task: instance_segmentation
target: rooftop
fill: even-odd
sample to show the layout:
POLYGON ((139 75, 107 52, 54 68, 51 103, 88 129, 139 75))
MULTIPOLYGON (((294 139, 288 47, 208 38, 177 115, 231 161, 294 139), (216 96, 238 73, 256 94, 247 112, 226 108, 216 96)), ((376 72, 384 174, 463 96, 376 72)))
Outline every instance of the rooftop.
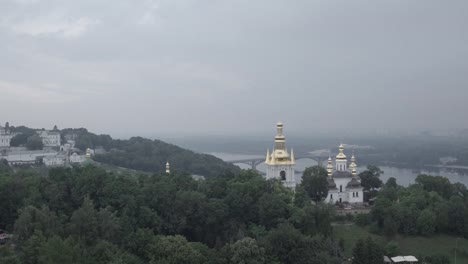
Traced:
POLYGON ((361 188, 361 183, 356 179, 358 178, 353 177, 352 179, 347 185, 348 188, 361 188))
POLYGON ((394 257, 390 259, 395 263, 402 263, 407 262, 414 263, 419 261, 413 256, 396 256, 398 257, 394 257))

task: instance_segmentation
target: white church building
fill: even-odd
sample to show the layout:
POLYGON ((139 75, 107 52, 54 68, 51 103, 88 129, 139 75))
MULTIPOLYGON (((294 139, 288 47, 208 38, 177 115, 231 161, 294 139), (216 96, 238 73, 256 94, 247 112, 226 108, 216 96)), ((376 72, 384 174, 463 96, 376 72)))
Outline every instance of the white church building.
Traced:
POLYGON ((359 178, 357 175, 357 166, 354 154, 352 155, 351 162, 348 169, 348 162, 347 157, 344 153, 344 147, 342 143, 339 147, 339 152, 336 158, 334 167, 331 157, 328 160, 327 170, 328 174, 328 181, 329 189, 327 198, 325 200, 326 203, 363 203, 363 189, 359 178))
POLYGON ((295 189, 296 185, 295 170, 295 164, 296 164, 294 156, 293 149, 291 149, 291 154, 289 154, 286 145, 286 139, 283 133, 283 125, 280 121, 277 125, 277 133, 275 137, 275 146, 271 154, 268 149, 265 162, 267 166, 266 179, 280 179, 284 186, 295 189))
MULTIPOLYGON (((326 203, 363 203, 363 189, 359 178, 357 175, 357 167, 355 157, 353 153, 349 167, 347 157, 344 152, 344 144, 339 145, 339 151, 334 164, 330 156, 327 164, 328 195, 325 200, 326 203)), ((285 186, 294 190, 298 183, 295 176, 295 169, 296 161, 294 155, 293 148, 289 153, 286 147, 286 138, 283 133, 283 125, 280 121, 277 125, 277 133, 275 137, 275 146, 271 152, 267 150, 265 163, 267 167, 266 170, 266 179, 280 179, 285 186)))

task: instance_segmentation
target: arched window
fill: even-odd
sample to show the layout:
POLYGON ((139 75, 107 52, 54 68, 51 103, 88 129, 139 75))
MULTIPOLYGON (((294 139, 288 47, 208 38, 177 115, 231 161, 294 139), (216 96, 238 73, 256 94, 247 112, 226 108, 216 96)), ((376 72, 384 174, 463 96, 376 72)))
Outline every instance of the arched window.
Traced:
POLYGON ((286 181, 286 172, 285 171, 281 171, 280 173, 280 177, 282 181, 286 181))
POLYGON ((330 194, 330 198, 332 201, 333 198, 333 194, 330 194))
POLYGON ((342 185, 340 185, 340 192, 342 192, 342 185))
POLYGON ((355 192, 353 192, 353 197, 355 197, 355 192))
POLYGON ((356 197, 359 197, 359 192, 356 192, 356 197))

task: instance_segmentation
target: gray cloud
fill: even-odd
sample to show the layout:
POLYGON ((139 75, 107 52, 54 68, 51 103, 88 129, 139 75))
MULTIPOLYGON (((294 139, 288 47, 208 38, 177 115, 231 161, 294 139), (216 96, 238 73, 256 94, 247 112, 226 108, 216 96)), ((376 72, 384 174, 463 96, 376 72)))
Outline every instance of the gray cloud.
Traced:
POLYGON ((283 120, 290 130, 305 133, 335 131, 358 132, 373 132, 377 130, 392 130, 453 129, 466 126, 462 121, 467 111, 468 33, 468 2, 460 0, 448 1, 424 0, 286 1, 274 0, 240 1, 208 0, 81 0, 0 0, 0 120, 40 127, 57 124, 62 127, 85 126, 96 131, 114 134, 223 133, 231 134, 269 131, 277 120, 283 120))

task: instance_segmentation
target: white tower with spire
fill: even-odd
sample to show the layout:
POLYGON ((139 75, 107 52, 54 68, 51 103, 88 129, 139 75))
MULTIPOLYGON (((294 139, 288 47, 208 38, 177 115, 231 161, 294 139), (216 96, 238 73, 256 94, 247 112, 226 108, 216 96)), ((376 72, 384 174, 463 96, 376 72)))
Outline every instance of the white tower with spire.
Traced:
POLYGON ((170 166, 169 161, 167 161, 166 166, 166 174, 170 174, 171 173, 170 170, 170 166))
POLYGON ((92 150, 89 148, 87 148, 86 151, 86 155, 85 156, 87 160, 90 160, 92 156, 92 150))
POLYGON ((293 149, 291 149, 291 154, 289 154, 286 145, 286 139, 283 133, 283 125, 280 121, 277 125, 277 133, 275 137, 275 146, 271 154, 268 148, 265 162, 267 166, 266 179, 280 179, 284 185, 284 186, 295 189, 296 185, 295 172, 295 161, 293 149))

